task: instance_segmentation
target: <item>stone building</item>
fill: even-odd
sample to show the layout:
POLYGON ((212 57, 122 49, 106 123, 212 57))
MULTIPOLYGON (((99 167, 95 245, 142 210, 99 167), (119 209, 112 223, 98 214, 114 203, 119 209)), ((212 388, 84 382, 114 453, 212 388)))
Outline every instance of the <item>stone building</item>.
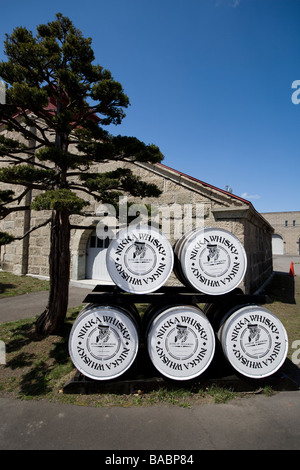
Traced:
MULTIPOLYGON (((171 213, 171 228, 162 226, 162 232, 166 231, 171 243, 175 243, 178 236, 178 226, 188 231, 201 217, 205 226, 223 228, 235 234, 243 244, 247 255, 248 268, 241 286, 246 293, 251 293, 261 286, 272 273, 272 253, 271 242, 273 230, 270 224, 254 208, 250 202, 162 164, 127 163, 135 173, 148 182, 155 183, 162 191, 161 197, 141 202, 155 205, 160 213, 160 221, 164 222, 164 209, 171 213), (185 210, 189 211, 190 217, 186 217, 184 227, 182 221, 185 210)), ((107 224, 107 217, 99 214, 99 204, 91 201, 87 216, 72 216, 72 224, 83 227, 72 230, 71 247, 71 280, 91 279, 99 283, 106 283, 110 281, 105 262, 105 257, 109 241, 97 238, 95 230, 99 223, 107 224)), ((49 234, 49 225, 45 225, 23 239, 1 247, 0 268, 21 275, 48 276, 49 234)), ((33 227, 47 220, 50 214, 46 211, 38 212, 29 210, 25 212, 14 212, 0 222, 0 229, 20 237, 26 233, 33 227)), ((35 190, 27 194, 27 205, 35 197, 35 190)), ((112 164, 106 164, 105 168, 101 167, 102 172, 113 168, 112 164)), ((7 189, 8 185, 0 183, 0 189, 7 189)), ((177 282, 173 275, 168 282, 177 282)))
POLYGON ((271 224, 274 229, 274 233, 272 237, 272 250, 274 255, 300 255, 300 211, 294 211, 290 212, 278 212, 262 213, 263 217, 271 224))

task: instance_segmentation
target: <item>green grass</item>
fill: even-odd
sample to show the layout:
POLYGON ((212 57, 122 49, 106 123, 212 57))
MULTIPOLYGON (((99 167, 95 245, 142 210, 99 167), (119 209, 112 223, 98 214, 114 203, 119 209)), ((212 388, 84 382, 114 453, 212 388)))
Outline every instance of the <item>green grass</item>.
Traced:
POLYGON ((13 296, 20 295, 33 292, 49 290, 49 282, 28 276, 18 276, 11 273, 5 272, 0 272, 0 298, 8 297, 13 296))
POLYGON ((286 329, 288 335, 289 345, 288 357, 290 360, 294 351, 293 344, 295 340, 300 340, 300 277, 298 276, 294 277, 284 274, 275 273, 273 277, 272 281, 267 290, 270 302, 265 306, 280 319, 286 329))

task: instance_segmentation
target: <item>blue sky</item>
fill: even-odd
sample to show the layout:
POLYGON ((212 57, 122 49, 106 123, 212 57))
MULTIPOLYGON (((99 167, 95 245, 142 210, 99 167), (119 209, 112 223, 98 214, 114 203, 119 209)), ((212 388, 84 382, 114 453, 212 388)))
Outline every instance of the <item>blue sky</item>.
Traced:
POLYGON ((157 144, 165 157, 165 164, 222 189, 229 185, 235 194, 251 201, 258 212, 300 211, 300 105, 292 103, 292 83, 300 78, 300 0, 85 0, 66 0, 46 2, 35 0, 9 2, 0 0, 0 60, 4 60, 3 45, 5 34, 22 25, 35 32, 36 25, 53 20, 57 11, 67 15, 86 37, 91 37, 97 63, 109 69, 116 80, 120 81, 131 103, 122 124, 110 130, 114 134, 132 135, 147 143, 157 144))

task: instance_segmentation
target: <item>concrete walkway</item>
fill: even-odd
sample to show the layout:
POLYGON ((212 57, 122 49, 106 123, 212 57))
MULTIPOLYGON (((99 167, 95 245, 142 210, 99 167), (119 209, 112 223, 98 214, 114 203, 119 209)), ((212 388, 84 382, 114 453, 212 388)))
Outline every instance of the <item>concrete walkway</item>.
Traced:
POLYGON ((282 255, 274 255, 273 258, 273 270, 276 271, 287 273, 289 273, 290 267, 292 262, 293 262, 295 275, 299 276, 300 274, 300 256, 282 255))
MULTIPOLYGON (((0 449, 17 450, 90 450, 96 449, 104 451, 97 458, 97 465, 103 463, 106 457, 123 450, 174 450, 176 455, 188 450, 242 450, 247 449, 256 450, 300 450, 300 392, 281 392, 271 397, 259 395, 246 397, 221 404, 195 406, 191 409, 181 408, 177 406, 166 406, 97 408, 49 403, 42 401, 23 401, 0 398, 0 449)), ((125 455, 135 455, 134 451, 125 455)))
MULTIPOLYGON (((7 297, 0 299, 0 323, 3 323, 25 318, 31 318, 42 313, 47 304, 48 298, 48 291, 41 291, 12 297, 7 297)), ((87 295, 92 292, 93 286, 83 288, 81 287, 70 286, 69 291, 69 307, 75 307, 80 306, 87 295)))

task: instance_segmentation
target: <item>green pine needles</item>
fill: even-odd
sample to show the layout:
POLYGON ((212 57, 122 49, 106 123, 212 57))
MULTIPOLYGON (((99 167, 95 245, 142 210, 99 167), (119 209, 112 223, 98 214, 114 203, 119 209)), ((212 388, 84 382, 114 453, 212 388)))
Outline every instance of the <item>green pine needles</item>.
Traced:
POLYGON ((83 208, 90 203, 82 199, 68 189, 58 189, 56 190, 48 190, 44 192, 36 197, 31 205, 31 208, 38 211, 43 210, 67 211, 71 214, 80 214, 83 208))

